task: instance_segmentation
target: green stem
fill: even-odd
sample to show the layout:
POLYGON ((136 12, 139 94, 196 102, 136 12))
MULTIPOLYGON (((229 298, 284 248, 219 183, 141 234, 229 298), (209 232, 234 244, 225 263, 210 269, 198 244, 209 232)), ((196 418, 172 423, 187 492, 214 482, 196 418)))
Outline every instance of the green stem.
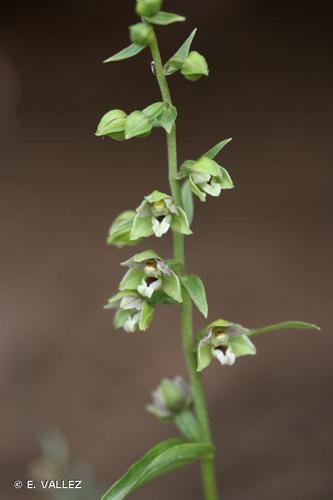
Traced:
MULTIPOLYGON (((196 366, 195 351, 193 337, 192 314, 192 302, 187 292, 183 289, 183 302, 181 306, 182 337, 183 349, 193 393, 194 403, 197 417, 201 428, 202 436, 204 440, 213 444, 211 434, 209 419, 201 375, 196 370, 196 366)), ((172 195, 178 205, 182 206, 181 190, 177 178, 178 169, 177 164, 176 126, 175 125, 167 137, 168 163, 169 182, 172 195)), ((163 101, 166 105, 171 106, 172 101, 167 81, 163 71, 163 67, 157 40, 155 33, 150 46, 155 66, 155 70, 163 101)), ((216 484, 213 458, 207 458, 202 461, 202 481, 205 500, 217 500, 218 497, 216 484)), ((184 236, 173 231, 173 242, 174 258, 177 262, 181 273, 185 272, 184 236)))

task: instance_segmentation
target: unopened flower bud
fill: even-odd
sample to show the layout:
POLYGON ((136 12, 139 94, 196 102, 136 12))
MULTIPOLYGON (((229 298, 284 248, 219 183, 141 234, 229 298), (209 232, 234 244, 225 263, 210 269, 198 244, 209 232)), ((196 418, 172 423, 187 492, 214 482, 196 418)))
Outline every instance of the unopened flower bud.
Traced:
POLYGON ((141 17, 151 17, 155 15, 160 11, 162 6, 163 0, 138 0, 137 2, 136 9, 136 13, 141 17))
POLYGON ((169 419, 191 406, 192 400, 192 396, 191 389, 179 375, 173 379, 163 379, 159 386, 152 394, 152 403, 146 407, 147 411, 156 416, 163 419, 169 419))
POLYGON ((180 377, 173 380, 169 379, 163 379, 161 383, 161 395, 166 407, 172 412, 176 413, 188 406, 188 388, 180 377))
POLYGON ((181 72, 186 79, 191 81, 195 81, 199 79, 203 76, 208 76, 209 71, 206 59, 202 55, 196 51, 191 51, 184 61, 181 68, 181 72))
POLYGON ((99 124, 95 136, 107 136, 113 139, 120 141, 124 140, 125 138, 124 134, 125 124, 127 116, 125 112, 117 109, 110 111, 103 116, 99 124))
POLYGON ((130 27, 130 38, 132 42, 139 45, 144 46, 148 45, 151 42, 152 38, 153 32, 151 27, 144 23, 138 23, 131 26, 130 27))

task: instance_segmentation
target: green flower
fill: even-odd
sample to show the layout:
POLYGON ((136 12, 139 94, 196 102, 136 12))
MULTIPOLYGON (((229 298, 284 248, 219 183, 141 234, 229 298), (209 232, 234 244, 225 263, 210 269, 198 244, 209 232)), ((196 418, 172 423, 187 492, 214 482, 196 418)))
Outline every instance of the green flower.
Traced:
POLYGON ((223 189, 232 189, 234 185, 230 176, 227 170, 221 166, 214 160, 206 156, 204 156, 196 161, 188 160, 181 166, 179 178, 183 178, 188 177, 190 187, 193 193, 203 202, 206 200, 206 194, 216 197, 219 196, 223 189))
POLYGON ((136 9, 136 13, 141 17, 151 17, 155 15, 161 10, 162 6, 163 0, 138 0, 137 2, 136 9))
POLYGON ((171 228, 177 232, 188 235, 192 233, 190 229, 187 217, 183 209, 176 205, 172 197, 164 193, 158 191, 154 191, 143 199, 144 200, 136 210, 136 214, 131 231, 131 239, 137 239, 143 237, 148 237, 154 234, 156 237, 160 237, 164 234, 171 228))
POLYGON ((105 309, 111 309, 115 308, 117 309, 114 320, 114 324, 117 329, 122 328, 127 332, 134 332, 138 329, 144 332, 148 328, 153 318, 154 311, 154 307, 147 303, 137 291, 133 290, 124 290, 119 292, 109 299, 105 309))
POLYGON ((146 406, 147 411, 157 417, 163 419, 170 419, 184 410, 190 407, 192 403, 192 394, 191 389, 179 375, 173 379, 163 379, 157 389, 152 392, 152 403, 146 406))
POLYGON ((103 116, 98 126, 95 136, 107 136, 115 140, 122 141, 125 139, 125 124, 127 117, 126 113, 122 110, 116 109, 108 112, 103 116))
POLYGON ((141 239, 131 239, 130 235, 134 219, 136 215, 134 211, 125 211, 118 216, 114 221, 110 227, 107 242, 108 245, 114 245, 120 248, 124 246, 131 246, 135 245, 141 241, 141 239))
POLYGON ((198 344, 197 355, 197 371, 201 371, 208 366, 215 357, 223 365, 233 365, 238 357, 246 355, 252 355, 256 354, 256 348, 249 338, 249 330, 240 325, 221 319, 209 324, 198 344))
POLYGON ((143 46, 147 45, 152 41, 153 33, 152 27, 144 23, 138 23, 133 25, 129 27, 130 33, 130 38, 133 43, 143 46))
POLYGON ((199 79, 203 76, 209 76, 209 71, 206 59, 199 52, 195 51, 191 51, 185 59, 181 67, 181 72, 186 79, 190 81, 195 81, 199 79))
POLYGON ((180 282, 177 275, 171 269, 153 250, 148 250, 135 255, 130 259, 122 263, 123 266, 129 267, 129 269, 123 278, 119 286, 119 290, 126 290, 128 289, 135 290, 143 297, 150 300, 157 291, 161 291, 172 299, 178 302, 182 302, 182 296, 180 282))

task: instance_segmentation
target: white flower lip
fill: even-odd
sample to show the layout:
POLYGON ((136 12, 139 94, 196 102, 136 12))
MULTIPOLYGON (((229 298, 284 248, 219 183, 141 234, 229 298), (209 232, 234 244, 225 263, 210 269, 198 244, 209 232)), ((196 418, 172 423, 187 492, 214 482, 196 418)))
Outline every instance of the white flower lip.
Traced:
POLYGON ((126 321, 124 325, 124 329, 125 331, 130 333, 135 332, 139 323, 140 317, 140 312, 138 312, 133 315, 129 317, 126 321))
POLYGON ((212 353, 214 357, 218 359, 221 364, 222 365, 226 365, 231 366, 235 363, 236 359, 235 355, 229 347, 224 346, 220 346, 212 349, 212 353))
POLYGON ((149 298, 151 298, 154 292, 162 288, 162 283, 161 279, 148 278, 144 278, 139 286, 138 285, 137 291, 143 296, 149 298))
POLYGON ((164 216, 162 220, 160 222, 157 218, 153 217, 152 222, 152 226, 154 233, 156 237, 160 237, 168 231, 170 227, 171 223, 171 215, 169 214, 165 216, 164 216))

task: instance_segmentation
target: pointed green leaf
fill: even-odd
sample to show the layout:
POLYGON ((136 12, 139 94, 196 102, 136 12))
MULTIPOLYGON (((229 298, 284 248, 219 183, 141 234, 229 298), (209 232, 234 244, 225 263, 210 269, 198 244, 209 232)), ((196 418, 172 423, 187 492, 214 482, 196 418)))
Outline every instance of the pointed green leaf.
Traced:
POLYGON ((299 321, 287 321, 270 325, 257 329, 251 329, 248 336, 254 336, 279 330, 285 330, 300 329, 304 330, 309 329, 316 330, 320 330, 320 327, 317 325, 305 322, 299 321))
POLYGON ((179 70, 183 62, 189 53, 192 42, 196 33, 197 29, 194 29, 190 35, 185 41, 175 54, 171 57, 164 67, 164 72, 166 75, 170 75, 174 73, 179 70))
POLYGON ((192 411, 186 409, 175 415, 174 420, 175 423, 178 428, 189 441, 200 441, 202 438, 202 434, 200 426, 197 420, 192 411))
POLYGON ((194 204, 192 191, 189 184, 189 180, 187 180, 183 183, 181 192, 182 198, 182 204, 188 220, 190 225, 192 223, 194 214, 194 204))
POLYGON ((139 329, 142 331, 146 331, 148 328, 153 318, 154 312, 154 307, 147 302, 145 301, 143 305, 141 310, 141 314, 139 324, 139 329))
POLYGON ((217 155, 232 139, 233 138, 229 138, 227 139, 222 141, 218 143, 204 154, 203 156, 207 157, 211 159, 214 159, 217 155))
POLYGON ((130 235, 131 240, 136 240, 143 237, 148 237, 152 235, 153 234, 152 223, 152 219, 150 216, 146 217, 141 217, 137 214, 134 219, 130 235))
POLYGON ((152 129, 152 124, 147 116, 141 111, 133 111, 127 118, 125 124, 125 139, 128 139, 136 137, 144 137, 150 133, 152 129))
POLYGON ((168 134, 170 133, 173 127, 177 117, 177 110, 174 105, 164 110, 158 118, 157 123, 162 127, 163 127, 168 134))
POLYGON ((182 22, 186 20, 186 18, 182 16, 172 13, 161 11, 159 13, 154 16, 151 17, 147 20, 151 23, 157 25, 168 25, 177 22, 182 22))
POLYGON ((131 44, 130 46, 122 50, 113 56, 103 61, 104 63, 120 61, 121 60, 127 59, 133 57, 139 53, 143 50, 144 50, 145 46, 140 45, 136 44, 131 44))
POLYGON ((122 478, 121 478, 103 495, 101 500, 122 500, 139 487, 161 475, 208 456, 212 455, 214 451, 212 445, 205 443, 185 443, 179 439, 172 439, 159 444, 146 453, 140 460, 131 466, 122 478))
POLYGON ((208 315, 208 307, 204 285, 201 279, 196 275, 189 275, 180 278, 182 284, 185 288, 198 309, 203 315, 206 319, 208 315))

